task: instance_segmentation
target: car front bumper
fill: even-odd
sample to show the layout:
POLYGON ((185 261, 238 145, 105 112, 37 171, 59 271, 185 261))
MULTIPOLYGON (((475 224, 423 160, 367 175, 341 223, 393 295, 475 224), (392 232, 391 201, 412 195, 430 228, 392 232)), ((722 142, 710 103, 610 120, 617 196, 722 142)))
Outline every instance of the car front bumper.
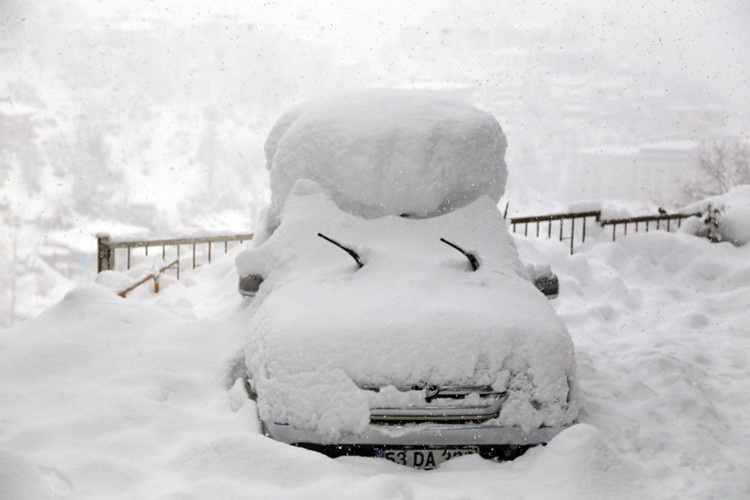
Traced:
POLYGON ((270 423, 263 423, 264 434, 276 440, 290 444, 313 448, 305 445, 344 447, 348 446, 413 447, 509 446, 521 446, 528 447, 546 443, 567 427, 544 427, 525 431, 518 427, 500 427, 496 426, 463 424, 459 425, 431 424, 415 424, 395 426, 391 425, 369 425, 363 433, 344 435, 332 442, 324 439, 315 432, 298 429, 289 425, 270 423))

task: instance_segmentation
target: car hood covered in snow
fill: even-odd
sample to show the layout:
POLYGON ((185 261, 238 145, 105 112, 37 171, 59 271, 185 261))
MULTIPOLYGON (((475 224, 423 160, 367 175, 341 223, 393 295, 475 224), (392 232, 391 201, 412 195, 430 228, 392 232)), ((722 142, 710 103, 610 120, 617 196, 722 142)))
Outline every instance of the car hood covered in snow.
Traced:
POLYGON ((244 251, 236 258, 240 276, 258 274, 266 278, 249 308, 251 328, 246 361, 258 399, 262 419, 315 431, 333 440, 343 433, 360 431, 368 425, 370 406, 388 404, 387 397, 409 398, 403 387, 431 385, 493 386, 496 390, 508 390, 508 398, 495 424, 529 427, 568 425, 577 416, 574 351, 567 331, 544 297, 528 280, 495 202, 484 196, 466 206, 441 216, 421 219, 388 216, 367 220, 341 210, 315 182, 300 179, 289 194, 278 229, 261 246, 244 251), (320 232, 357 251, 365 263, 361 270, 346 252, 316 236, 320 232), (442 237, 477 255, 480 265, 475 272, 461 253, 440 242, 442 237), (363 388, 402 388, 375 392, 363 388))

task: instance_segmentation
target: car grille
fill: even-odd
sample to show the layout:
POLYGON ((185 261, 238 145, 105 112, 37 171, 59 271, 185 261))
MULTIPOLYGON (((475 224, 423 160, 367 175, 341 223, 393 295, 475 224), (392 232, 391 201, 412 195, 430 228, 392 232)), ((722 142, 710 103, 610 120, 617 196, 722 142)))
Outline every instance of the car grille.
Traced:
MULTIPOLYGON (((443 387, 427 386, 423 388, 415 387, 399 389, 404 391, 411 390, 421 390, 424 394, 424 405, 414 405, 407 407, 378 407, 370 409, 370 422, 376 424, 397 425, 402 424, 427 422, 451 424, 456 423, 477 423, 487 421, 498 417, 507 396, 506 392, 495 391, 490 386, 472 387, 443 387), (472 404, 461 404, 461 400, 475 393, 479 397, 472 399, 472 404), (445 399, 456 400, 455 404, 445 404, 445 399)), ((368 389, 377 391, 379 389, 368 389)))

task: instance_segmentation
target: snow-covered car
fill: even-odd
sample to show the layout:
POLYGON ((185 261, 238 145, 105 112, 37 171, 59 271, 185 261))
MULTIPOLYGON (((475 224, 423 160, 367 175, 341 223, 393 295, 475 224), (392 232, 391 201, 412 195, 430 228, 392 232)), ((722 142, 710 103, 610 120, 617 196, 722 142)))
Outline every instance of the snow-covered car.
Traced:
POLYGON ((280 120, 269 138, 266 149, 274 194, 264 233, 256 247, 244 251, 236 257, 241 291, 254 298, 248 308, 250 327, 246 359, 249 391, 256 400, 264 433, 274 439, 332 455, 353 454, 385 458, 406 465, 432 469, 451 457, 471 453, 511 459, 532 446, 545 443, 577 419, 578 409, 573 345, 566 329, 519 258, 496 202, 504 187, 504 136, 493 117, 465 104, 405 93, 374 92, 356 95, 342 106, 339 100, 294 110, 280 120), (306 173, 275 172, 281 161, 295 155, 316 162, 303 140, 311 135, 317 140, 316 154, 331 155, 328 165, 306 173), (389 192, 382 183, 392 182, 382 164, 407 172, 422 168, 433 177, 426 182, 412 182, 412 190, 389 192), (338 172, 329 165, 357 165, 359 175, 338 172), (300 119, 305 126, 296 140, 288 134, 300 119), (435 150, 448 143, 446 150, 435 165, 435 150), (462 148, 469 148, 470 162, 460 161, 462 148), (364 143, 358 126, 369 131, 364 143), (441 170, 445 161, 454 167, 441 170), (364 152, 374 142, 380 146, 364 152))

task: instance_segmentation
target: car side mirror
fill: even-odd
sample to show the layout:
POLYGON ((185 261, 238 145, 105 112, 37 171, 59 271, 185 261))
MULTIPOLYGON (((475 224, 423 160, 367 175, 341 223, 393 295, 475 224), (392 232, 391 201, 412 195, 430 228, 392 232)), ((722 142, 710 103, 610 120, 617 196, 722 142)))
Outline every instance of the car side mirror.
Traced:
POLYGON ((251 298, 255 296, 258 291, 260 286, 264 280, 264 278, 257 274, 251 274, 244 277, 240 277, 238 287, 239 293, 244 296, 251 298))
POLYGON ((534 277, 534 284, 538 290, 542 292, 546 296, 551 299, 556 298, 559 293, 559 280, 556 274, 551 272, 548 274, 534 277))

